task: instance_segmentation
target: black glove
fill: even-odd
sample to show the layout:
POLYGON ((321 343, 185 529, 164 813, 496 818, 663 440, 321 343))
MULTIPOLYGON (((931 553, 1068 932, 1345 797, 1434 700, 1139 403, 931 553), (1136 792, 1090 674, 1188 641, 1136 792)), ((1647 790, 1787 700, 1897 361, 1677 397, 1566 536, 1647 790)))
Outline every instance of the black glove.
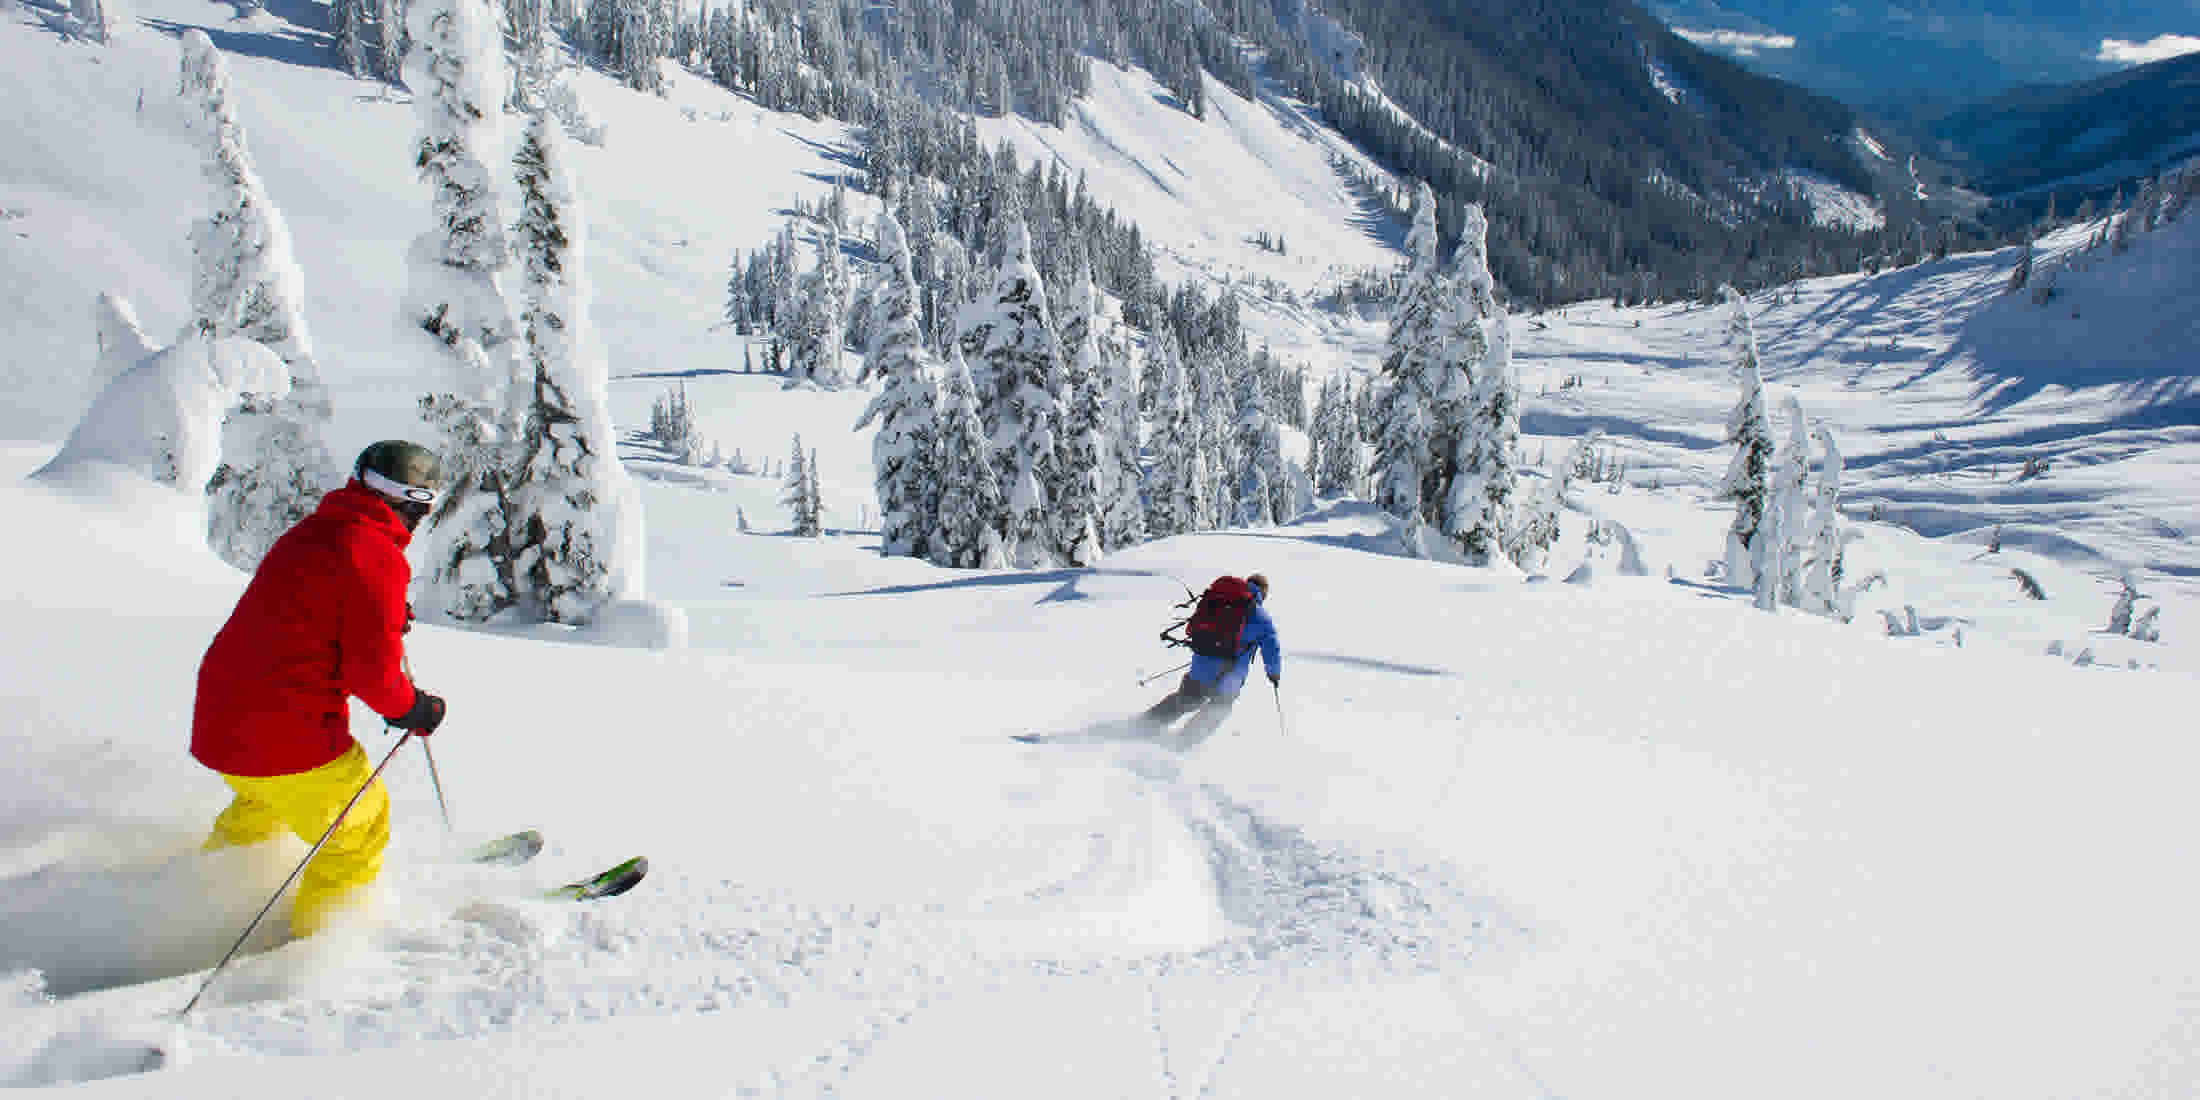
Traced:
POLYGON ((414 700, 409 710, 402 716, 388 721, 391 726, 412 731, 423 736, 432 734, 440 725, 446 715, 446 705, 444 699, 416 688, 414 700))
POLYGON ((1280 687, 1280 673, 1276 672, 1272 672, 1268 674, 1268 678, 1273 686, 1280 687))

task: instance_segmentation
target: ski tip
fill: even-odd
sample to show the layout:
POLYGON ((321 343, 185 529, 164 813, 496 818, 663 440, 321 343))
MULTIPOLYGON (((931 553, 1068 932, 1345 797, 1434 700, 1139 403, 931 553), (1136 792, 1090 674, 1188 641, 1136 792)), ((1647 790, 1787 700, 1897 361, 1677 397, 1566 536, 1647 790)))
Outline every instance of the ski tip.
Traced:
POLYGON ((644 857, 635 857, 602 872, 588 879, 572 883, 547 891, 546 897, 553 900, 584 901, 616 896, 629 891, 641 881, 648 871, 648 860, 644 857))
POLYGON ((613 875, 599 896, 608 897, 625 893, 637 885, 647 874, 649 867, 647 857, 636 857, 614 869, 613 875))

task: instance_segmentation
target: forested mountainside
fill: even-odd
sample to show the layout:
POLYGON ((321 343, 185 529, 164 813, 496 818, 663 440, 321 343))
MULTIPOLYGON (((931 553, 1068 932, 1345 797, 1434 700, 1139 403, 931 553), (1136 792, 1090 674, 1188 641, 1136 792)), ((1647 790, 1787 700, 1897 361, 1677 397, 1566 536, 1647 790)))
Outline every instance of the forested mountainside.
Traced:
MULTIPOLYGON (((1366 39, 1366 72, 1426 130, 1409 124, 1334 71, 1314 70, 1305 86, 1345 133, 1406 173, 1432 182, 1445 202, 1482 201, 1489 210, 1494 268, 1505 286, 1534 300, 1561 300, 1606 287, 1658 296, 1691 292, 1724 279, 1755 281, 1854 265, 1875 244, 1819 218, 1788 184, 1799 172, 1872 196, 1875 178, 1845 139, 1857 128, 1852 113, 1839 103, 1745 69, 1676 37, 1629 0, 1457 0, 1439 5, 1402 0, 1335 0, 1334 11, 1366 39)), ((1907 194, 1876 195, 1898 215, 1910 211, 1907 194)))
MULTIPOLYGON (((1515 299, 1536 304, 1615 294, 1649 298, 1706 293, 1721 281, 1747 285, 1854 267, 1908 235, 1909 191, 1873 183, 1850 139, 1856 123, 1843 106, 1753 73, 1676 37, 1628 0, 1418 3, 1395 0, 1339 0, 1324 12, 1298 0, 916 1, 885 8, 847 0, 809 4, 764 0, 695 17, 658 0, 552 0, 544 25, 639 88, 653 85, 656 61, 670 56, 772 107, 833 116, 871 127, 950 129, 948 113, 1021 114, 1056 123, 1088 86, 1087 58, 1146 68, 1194 116, 1204 113, 1203 72, 1243 95, 1286 93, 1328 122, 1375 155, 1392 177, 1365 181, 1394 198, 1411 192, 1405 177, 1430 180, 1442 203, 1447 240, 1466 201, 1486 204, 1496 277, 1515 299), (1867 222, 1829 217, 1806 193, 1829 187, 1857 193, 1849 205, 1874 210, 1867 222)), ((372 35, 374 0, 338 0, 337 34, 372 35)), ((346 54, 374 66, 372 44, 346 54)))
POLYGON ((2052 196, 2066 213, 2083 200, 2113 194, 2133 179, 2157 173, 2179 160, 2200 153, 2200 54, 2188 54, 2080 84, 2015 91, 1951 115, 1935 126, 1935 133, 1970 172, 1978 189, 2027 209, 2045 208, 2052 196))

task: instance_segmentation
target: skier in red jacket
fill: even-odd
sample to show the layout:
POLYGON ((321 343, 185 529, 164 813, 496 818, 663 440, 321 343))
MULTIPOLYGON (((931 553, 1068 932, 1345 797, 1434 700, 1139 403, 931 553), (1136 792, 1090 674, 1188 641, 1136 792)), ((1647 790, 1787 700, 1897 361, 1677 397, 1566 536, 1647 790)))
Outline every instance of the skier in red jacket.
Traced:
POLYGON ((389 798, 379 782, 361 794, 372 772, 364 751, 348 730, 348 697, 355 696, 393 725, 423 736, 433 733, 444 717, 445 701, 414 686, 404 664, 403 635, 409 627, 407 544, 439 498, 441 465, 430 451, 406 441, 382 441, 361 452, 351 479, 275 542, 201 661, 190 746, 193 758, 222 775, 236 797, 214 822, 206 848, 257 844, 285 828, 311 845, 356 794, 361 796, 302 875, 290 918, 293 937, 308 936, 323 926, 333 910, 377 877, 389 834, 389 798))

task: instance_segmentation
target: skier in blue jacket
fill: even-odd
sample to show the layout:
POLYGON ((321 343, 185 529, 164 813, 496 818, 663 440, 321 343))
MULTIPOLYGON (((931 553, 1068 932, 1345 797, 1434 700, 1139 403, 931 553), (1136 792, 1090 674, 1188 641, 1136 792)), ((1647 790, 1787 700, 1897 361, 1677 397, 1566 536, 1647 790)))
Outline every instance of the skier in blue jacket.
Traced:
POLYGON ((1256 572, 1245 579, 1256 595, 1239 636, 1239 653, 1234 659, 1195 655, 1177 689, 1145 712, 1139 719, 1158 736, 1186 713, 1194 715, 1177 736, 1184 745, 1197 745, 1213 733, 1228 716, 1252 669, 1254 652, 1258 651, 1271 683, 1280 687, 1281 660, 1279 639, 1274 622, 1264 607, 1270 584, 1265 576, 1256 572))

